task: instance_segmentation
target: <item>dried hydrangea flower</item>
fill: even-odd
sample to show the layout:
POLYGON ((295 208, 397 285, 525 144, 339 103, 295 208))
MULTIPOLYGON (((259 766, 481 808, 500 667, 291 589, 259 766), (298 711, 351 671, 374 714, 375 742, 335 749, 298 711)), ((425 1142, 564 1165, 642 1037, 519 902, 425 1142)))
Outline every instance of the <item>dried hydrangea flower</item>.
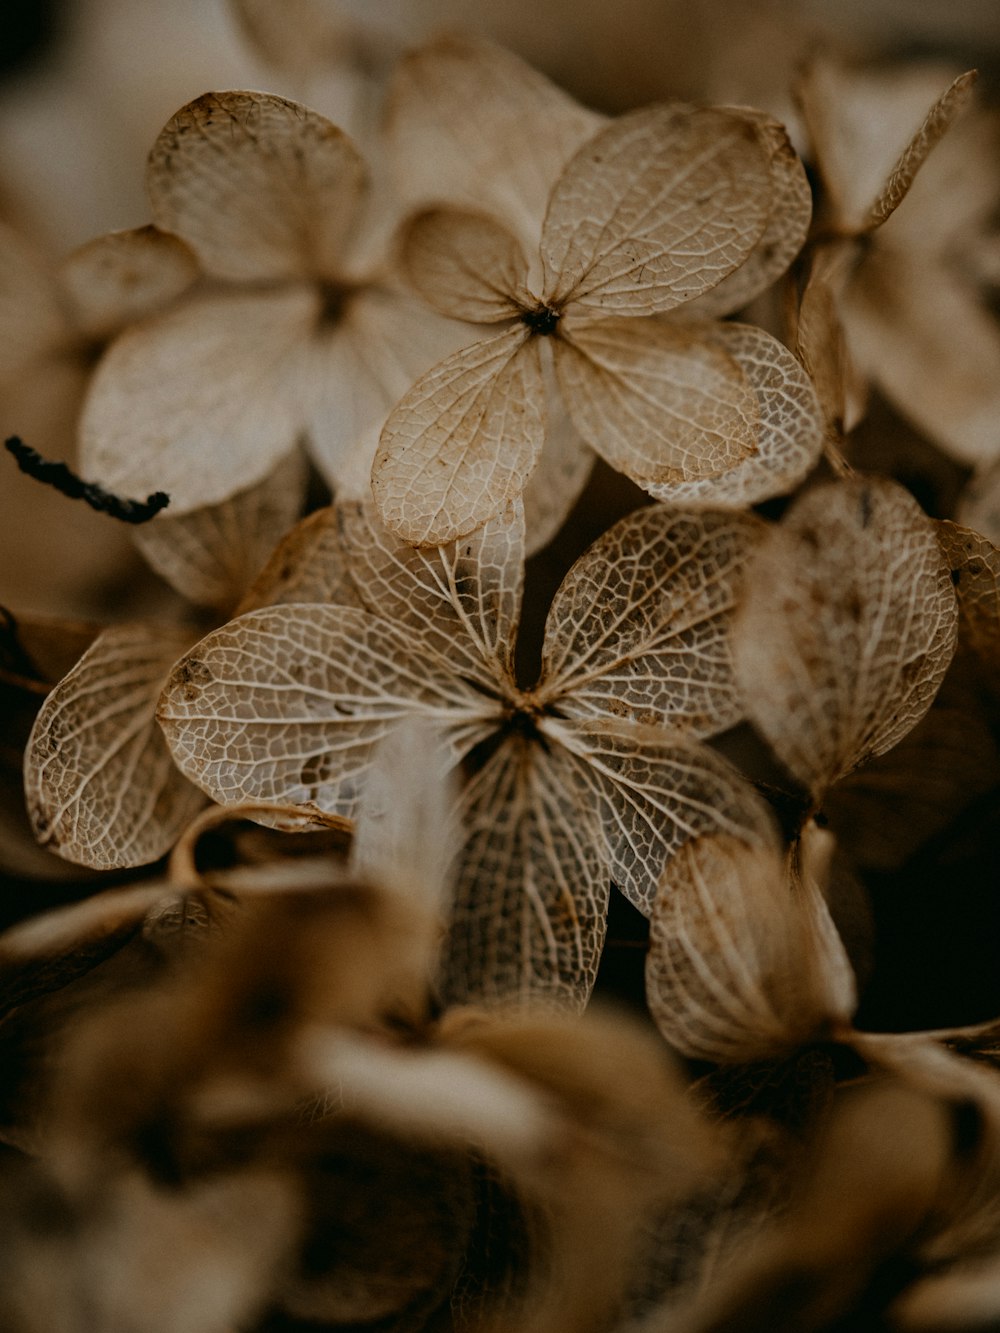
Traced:
POLYGON ((472 536, 448 547, 416 550, 388 535, 366 507, 344 504, 294 531, 261 582, 280 597, 289 554, 309 567, 309 546, 321 554, 305 584, 316 598, 323 569, 340 604, 304 603, 293 583, 292 601, 245 614, 208 637, 176 666, 159 707, 161 723, 181 769, 220 802, 274 798, 351 816, 358 806, 373 743, 413 713, 440 727, 453 763, 469 758, 474 770, 460 800, 463 834, 446 985, 450 997, 542 994, 579 1004, 592 986, 604 932, 609 879, 645 911, 668 850, 733 804, 733 772, 699 741, 739 719, 725 633, 748 552, 760 527, 752 516, 674 512, 660 505, 637 511, 611 529, 571 568, 549 610, 540 679, 523 690, 512 671, 523 571, 523 520, 516 506, 472 536))
POLYGON ((346 480, 357 463, 352 451, 370 449, 386 412, 417 374, 455 345, 455 329, 377 271, 358 271, 354 255, 368 183, 366 168, 354 144, 319 113, 271 94, 236 91, 207 94, 179 110, 161 132, 150 155, 146 184, 157 224, 187 241, 211 281, 165 315, 132 330, 111 347, 91 387, 81 422, 81 467, 110 487, 130 494, 148 476, 171 495, 172 514, 218 502, 257 482, 305 435, 316 463, 331 481, 346 480))

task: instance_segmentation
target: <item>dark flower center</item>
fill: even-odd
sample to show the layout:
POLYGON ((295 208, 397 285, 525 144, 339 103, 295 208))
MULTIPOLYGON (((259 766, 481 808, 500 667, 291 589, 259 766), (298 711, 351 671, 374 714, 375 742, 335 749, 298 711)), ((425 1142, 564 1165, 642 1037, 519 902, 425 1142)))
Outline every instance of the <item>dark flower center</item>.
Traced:
POLYGON ((540 305, 534 308, 522 310, 520 317, 522 322, 535 334, 542 336, 547 336, 554 333, 561 317, 560 312, 546 305, 540 305))

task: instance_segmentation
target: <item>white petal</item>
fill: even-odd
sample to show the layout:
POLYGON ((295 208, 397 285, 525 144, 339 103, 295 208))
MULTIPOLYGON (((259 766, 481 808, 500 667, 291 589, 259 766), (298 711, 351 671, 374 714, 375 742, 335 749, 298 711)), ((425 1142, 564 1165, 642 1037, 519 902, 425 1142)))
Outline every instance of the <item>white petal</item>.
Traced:
POLYGON ((110 337, 128 324, 154 313, 174 300, 194 282, 198 275, 198 264, 191 250, 177 237, 149 226, 128 231, 113 232, 87 243, 68 256, 61 265, 60 276, 73 305, 76 323, 87 336, 96 339, 110 337))

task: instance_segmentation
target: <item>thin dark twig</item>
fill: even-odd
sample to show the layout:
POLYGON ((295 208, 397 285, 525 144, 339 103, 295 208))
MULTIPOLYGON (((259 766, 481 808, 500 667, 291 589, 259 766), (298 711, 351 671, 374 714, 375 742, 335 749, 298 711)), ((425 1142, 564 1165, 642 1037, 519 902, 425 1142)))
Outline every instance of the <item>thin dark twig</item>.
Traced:
POLYGON ((47 460, 15 435, 5 440, 5 447, 16 460, 20 469, 33 478, 51 486, 69 498, 83 500, 94 509, 126 523, 139 524, 151 519, 169 504, 169 496, 161 491, 150 494, 145 501, 122 498, 106 490, 97 484, 83 481, 66 464, 47 460))

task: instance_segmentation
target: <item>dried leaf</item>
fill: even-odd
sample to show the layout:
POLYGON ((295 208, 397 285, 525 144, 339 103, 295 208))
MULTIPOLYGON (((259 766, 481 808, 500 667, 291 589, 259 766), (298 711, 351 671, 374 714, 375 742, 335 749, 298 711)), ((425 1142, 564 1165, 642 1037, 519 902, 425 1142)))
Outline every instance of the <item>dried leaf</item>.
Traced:
POLYGON ((192 297, 160 316, 128 330, 110 348, 93 380, 80 422, 80 463, 82 472, 116 493, 139 496, 162 489, 170 495, 171 517, 223 501, 262 480, 295 445, 301 429, 300 389, 303 361, 320 300, 317 294, 303 286, 263 294, 235 293, 192 297))
POLYGON ((556 373, 567 411, 583 439, 613 466, 641 485, 673 483, 717 476, 755 453, 759 431, 758 398, 737 361, 720 345, 713 345, 697 330, 666 322, 622 318, 569 326, 553 344, 556 373))
POLYGON ((758 547, 747 572, 745 599, 735 623, 734 649, 736 672, 750 717, 789 769, 817 795, 869 757, 887 751, 921 719, 932 701, 955 648, 957 613, 953 588, 930 521, 906 492, 889 482, 868 477, 817 488, 801 498, 758 547))
POLYGON ((799 484, 817 463, 823 444, 823 412, 810 378, 788 350, 766 331, 752 326, 727 322, 706 326, 702 333, 706 342, 725 351, 736 362, 757 398, 759 422, 755 451, 718 476, 665 484, 643 483, 649 495, 683 507, 699 505, 743 507, 789 491, 799 484))
POLYGON ((449 210, 429 210, 417 215, 408 225, 403 240, 402 260, 410 280, 424 298, 444 315, 477 323, 495 323, 515 317, 519 312, 513 296, 523 289, 529 264, 515 236, 487 215, 449 210))
POLYGON ((343 270, 344 251, 367 185, 364 165, 353 143, 326 119, 303 106, 271 94, 240 90, 206 94, 177 111, 161 132, 150 154, 146 182, 156 225, 188 242, 208 274, 231 281, 255 282, 313 276, 336 278, 343 270))
POLYGON ((729 644, 729 626, 750 552, 764 529, 753 516, 713 514, 689 515, 658 505, 641 509, 619 521, 577 560, 558 589, 548 613, 539 696, 566 716, 578 718, 620 716, 642 723, 678 727, 695 736, 708 736, 736 723, 744 712, 735 686, 729 644))
POLYGON ((1000 667, 1000 549, 977 532, 949 521, 938 523, 938 538, 951 571, 958 601, 960 644, 974 653, 988 670, 995 671, 1000 667))
POLYGON ((541 239, 545 302, 570 313, 646 315, 668 311, 712 288, 745 260, 764 230, 771 204, 769 153, 755 123, 724 111, 667 105, 629 113, 595 135, 570 161, 552 192, 541 239))
POLYGON ((154 719, 156 700, 170 666, 191 642, 187 633, 150 626, 124 626, 104 631, 60 684, 50 693, 36 719, 25 756, 25 794, 37 838, 66 858, 94 868, 107 869, 147 864, 163 856, 203 802, 200 795, 175 768, 154 719))
POLYGON ((180 238, 150 226, 127 231, 113 232, 93 240, 75 250, 63 261, 59 273, 60 280, 73 306, 76 325, 85 336, 94 339, 107 339, 129 324, 153 314, 183 293, 198 277, 198 264, 192 252, 180 238))
POLYGON ((458 352, 419 379, 392 412, 383 429, 372 472, 372 489, 383 523, 400 538, 416 545, 444 544, 475 530, 521 493, 541 451, 544 435, 544 390, 538 345, 521 325, 458 352))

